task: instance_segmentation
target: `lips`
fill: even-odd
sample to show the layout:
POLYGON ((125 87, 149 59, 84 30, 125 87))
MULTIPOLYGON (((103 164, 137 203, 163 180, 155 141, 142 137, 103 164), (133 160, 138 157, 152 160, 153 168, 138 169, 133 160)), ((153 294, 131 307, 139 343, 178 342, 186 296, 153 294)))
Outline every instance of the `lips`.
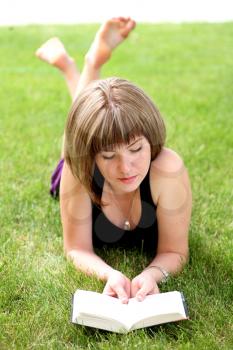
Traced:
POLYGON ((120 180, 129 180, 137 176, 132 176, 130 177, 124 178, 120 178, 120 180))
POLYGON ((134 180, 135 180, 137 176, 131 176, 133 177, 123 178, 119 178, 120 181, 127 184, 130 183, 134 182, 134 180))

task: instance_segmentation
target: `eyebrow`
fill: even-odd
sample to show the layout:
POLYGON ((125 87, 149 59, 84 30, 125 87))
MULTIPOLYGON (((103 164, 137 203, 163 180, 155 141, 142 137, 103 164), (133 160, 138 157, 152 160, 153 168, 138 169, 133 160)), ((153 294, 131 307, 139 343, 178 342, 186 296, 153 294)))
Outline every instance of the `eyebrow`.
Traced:
MULTIPOLYGON (((126 147, 128 148, 132 146, 138 142, 142 140, 142 137, 139 138, 131 143, 132 144, 130 144, 126 147)), ((116 151, 112 150, 102 150, 102 152, 109 152, 113 153, 116 151)))
POLYGON ((139 141, 142 140, 142 137, 139 138, 131 143, 131 144, 128 145, 127 148, 131 147, 133 145, 139 141))

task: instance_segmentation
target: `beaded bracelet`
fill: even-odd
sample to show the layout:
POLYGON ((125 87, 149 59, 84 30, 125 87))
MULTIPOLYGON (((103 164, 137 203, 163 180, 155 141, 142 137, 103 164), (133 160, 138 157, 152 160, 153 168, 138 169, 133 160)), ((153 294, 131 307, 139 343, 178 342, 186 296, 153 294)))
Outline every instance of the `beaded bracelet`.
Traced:
POLYGON ((162 280, 161 279, 161 283, 163 283, 167 282, 167 279, 168 281, 170 275, 166 270, 161 267, 157 265, 151 265, 147 267, 144 270, 144 271, 151 268, 157 268, 163 275, 164 276, 162 280))

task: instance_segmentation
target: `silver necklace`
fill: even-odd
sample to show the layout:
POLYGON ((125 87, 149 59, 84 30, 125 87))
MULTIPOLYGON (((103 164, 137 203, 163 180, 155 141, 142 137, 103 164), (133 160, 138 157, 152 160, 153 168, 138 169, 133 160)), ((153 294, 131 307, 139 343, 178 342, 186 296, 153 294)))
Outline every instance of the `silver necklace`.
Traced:
MULTIPOLYGON (((124 221, 123 225, 123 229, 127 231, 129 231, 131 228, 130 221, 129 221, 131 214, 132 207, 133 205, 137 190, 135 190, 135 192, 132 198, 128 214, 125 221, 124 221)), ((111 194, 113 199, 116 205, 117 204, 118 204, 115 199, 113 195, 111 194)), ((122 214, 122 210, 119 207, 118 205, 118 210, 119 208, 122 214)))

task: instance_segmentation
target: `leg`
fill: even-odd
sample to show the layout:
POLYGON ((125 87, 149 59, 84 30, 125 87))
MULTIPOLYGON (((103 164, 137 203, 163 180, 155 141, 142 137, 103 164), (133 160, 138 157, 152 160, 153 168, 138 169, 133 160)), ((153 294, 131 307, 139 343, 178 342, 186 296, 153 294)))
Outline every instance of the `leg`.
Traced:
POLYGON ((36 56, 42 60, 58 68, 63 74, 67 83, 72 99, 73 101, 76 96, 91 80, 99 78, 100 69, 103 64, 106 63, 111 56, 113 49, 119 45, 129 34, 135 26, 136 22, 129 18, 121 17, 113 18, 105 22, 100 28, 96 34, 95 38, 88 52, 85 57, 85 63, 81 78, 79 71, 78 71, 73 58, 69 56, 62 43, 58 38, 54 37, 45 42, 36 52, 36 56))
MULTIPOLYGON (((134 28, 137 23, 129 18, 117 17, 109 20, 104 23, 97 32, 93 42, 85 57, 84 67, 80 76, 73 59, 67 54, 62 43, 57 38, 49 39, 53 42, 51 46, 48 40, 41 48, 37 50, 36 55, 40 58, 60 69, 64 75, 73 100, 77 97, 80 92, 93 80, 99 79, 102 65, 110 59, 112 52, 121 42, 123 42, 134 28), (52 52, 50 55, 48 51, 52 52)), ((63 164, 61 160, 58 166, 54 173, 54 181, 51 185, 51 194, 56 196, 59 192, 60 178, 63 164)), ((64 134, 61 153, 61 158, 64 158, 64 134)))
POLYGON ((62 73, 65 79, 71 96, 73 101, 80 75, 78 71, 73 58, 69 56, 63 44, 58 38, 54 37, 45 42, 35 53, 37 57, 46 62, 54 66, 59 69, 62 73))
POLYGON ((112 52, 121 42, 125 40, 137 23, 129 18, 121 17, 117 17, 109 20, 104 23, 97 32, 93 42, 90 48, 85 57, 85 62, 84 66, 76 91, 75 96, 77 96, 82 89, 91 81, 99 78, 101 66, 105 63, 110 59, 112 52))
MULTIPOLYGON (((103 24, 97 32, 93 42, 85 57, 85 61, 83 69, 75 91, 74 100, 82 90, 93 80, 99 79, 101 67, 110 59, 112 52, 120 43, 124 41, 136 25, 135 21, 134 21, 129 18, 120 17, 118 18, 114 18, 107 21, 103 24)), ((64 155, 64 135, 63 137, 63 142, 61 154, 62 158, 64 155)))

